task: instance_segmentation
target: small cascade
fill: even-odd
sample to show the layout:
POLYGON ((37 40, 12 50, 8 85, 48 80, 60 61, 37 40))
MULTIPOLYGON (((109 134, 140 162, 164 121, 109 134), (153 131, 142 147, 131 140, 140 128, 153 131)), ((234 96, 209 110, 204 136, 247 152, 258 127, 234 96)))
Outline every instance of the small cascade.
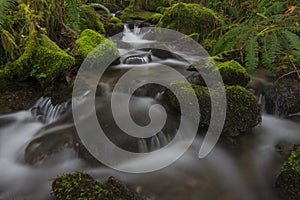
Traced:
POLYGON ((124 24, 124 29, 122 41, 128 43, 132 44, 130 45, 139 44, 143 44, 155 42, 155 41, 148 40, 144 39, 144 36, 149 32, 143 32, 140 30, 142 29, 137 26, 139 25, 134 25, 134 28, 132 30, 130 29, 128 24, 124 24))
POLYGON ((69 107, 69 102, 61 103, 63 104, 54 105, 52 104, 51 99, 52 98, 46 97, 41 97, 30 110, 34 117, 39 120, 43 123, 48 123, 46 124, 53 122, 58 119, 61 115, 65 113, 69 107))

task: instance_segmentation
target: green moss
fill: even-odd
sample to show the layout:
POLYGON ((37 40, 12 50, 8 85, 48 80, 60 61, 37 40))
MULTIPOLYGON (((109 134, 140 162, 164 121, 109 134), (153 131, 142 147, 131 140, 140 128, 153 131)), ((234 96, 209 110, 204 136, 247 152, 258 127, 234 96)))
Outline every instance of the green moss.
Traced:
POLYGON ((52 183, 52 191, 54 195, 57 200, 71 200, 78 199, 76 200, 83 199, 81 200, 88 199, 107 199, 107 196, 109 196, 109 191, 105 189, 96 181, 90 176, 86 174, 80 173, 74 173, 76 174, 71 174, 63 175, 55 179, 52 183))
POLYGON ((77 39, 75 43, 76 45, 76 55, 80 55, 86 58, 89 53, 97 46, 106 39, 105 36, 102 35, 92 30, 88 29, 87 29, 83 31, 80 36, 79 39, 77 39))
MULTIPOLYGON (((204 49, 208 51, 209 51, 216 42, 216 40, 212 39, 203 39, 205 40, 201 41, 201 44, 204 49)), ((200 38, 199 37, 197 41, 199 41, 200 38)))
POLYGON ((149 20, 152 24, 157 24, 159 22, 163 15, 159 13, 154 13, 156 14, 153 14, 149 20))
POLYGON ((80 37, 75 43, 76 45, 75 54, 82 57, 83 58, 94 58, 99 60, 99 61, 103 58, 107 58, 112 56, 115 57, 119 57, 119 52, 116 45, 112 41, 107 39, 102 35, 92 30, 87 29, 85 30, 84 30, 80 36, 80 37))
POLYGON ((223 19, 217 14, 213 11, 198 4, 191 4, 179 3, 175 4, 165 12, 163 16, 158 25, 160 27, 172 29, 183 33, 187 35, 194 33, 199 33, 202 41, 206 37, 215 29, 223 25, 224 23, 223 19))
POLYGON ((82 6, 82 16, 84 20, 84 24, 82 28, 82 30, 87 29, 91 29, 103 34, 107 33, 106 32, 104 26, 104 25, 100 20, 100 16, 92 7, 88 6, 82 6))
POLYGON ((7 77, 11 79, 16 78, 19 80, 25 80, 30 77, 34 77, 42 86, 46 86, 61 75, 63 71, 71 67, 75 64, 75 59, 64 51, 59 48, 54 42, 49 39, 46 35, 33 32, 29 36, 26 40, 26 44, 24 52, 16 61, 12 63, 8 63, 5 67, 5 73, 7 77))
MULTIPOLYGON (((234 134, 246 131, 254 127, 261 122, 262 109, 262 105, 258 102, 255 96, 244 88, 239 86, 226 86, 225 88, 227 99, 227 110, 226 119, 224 127, 223 132, 227 134, 234 134)), ((210 94, 207 87, 195 85, 191 85, 196 94, 199 102, 201 116, 200 117, 200 126, 207 127, 210 123, 211 104, 210 99, 210 94)), ((184 101, 183 105, 185 109, 194 109, 194 106, 190 105, 190 101, 187 97, 191 94, 192 90, 187 87, 186 83, 178 82, 173 82, 170 87, 176 93, 183 97, 184 101)), ((180 107, 176 98, 171 92, 167 92, 167 96, 169 104, 176 113, 180 113, 180 107)), ((212 90, 211 95, 218 95, 218 88, 212 90)), ((193 116, 186 116, 190 118, 193 116)))
POLYGON ((152 16, 154 13, 152 12, 141 10, 138 8, 134 6, 130 6, 125 9, 125 10, 121 12, 121 16, 120 17, 123 21, 138 20, 150 20, 152 16))
POLYGON ((112 17, 106 25, 106 30, 108 35, 113 36, 111 35, 115 35, 122 32, 124 28, 124 24, 123 23, 120 19, 116 17, 112 17))
POLYGON ((138 195, 135 192, 130 190, 123 184, 119 181, 112 177, 109 178, 105 184, 100 184, 90 176, 86 174, 82 173, 76 173, 72 174, 67 174, 57 177, 52 183, 52 192, 54 196, 57 200, 85 200, 89 199, 94 200, 143 200, 146 199, 138 195))
POLYGON ((223 82, 227 85, 239 85, 245 87, 248 83, 250 80, 250 78, 245 68, 243 67, 237 62, 233 60, 229 61, 221 63, 217 63, 217 68, 219 71, 223 79, 223 82))
POLYGON ((288 200, 296 200, 300 199, 300 189, 299 191, 300 185, 300 146, 298 146, 291 154, 287 161, 284 164, 281 172, 276 181, 276 188, 281 196, 288 200))

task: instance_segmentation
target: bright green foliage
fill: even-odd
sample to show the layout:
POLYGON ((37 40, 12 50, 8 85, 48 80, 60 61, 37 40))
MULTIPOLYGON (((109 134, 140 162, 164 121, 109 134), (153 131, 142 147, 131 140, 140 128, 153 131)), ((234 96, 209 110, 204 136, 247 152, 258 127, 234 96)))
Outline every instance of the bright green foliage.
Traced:
MULTIPOLYGON (((258 125, 261 121, 262 109, 262 105, 258 101, 254 95, 244 88, 240 86, 226 86, 225 90, 227 98, 227 112, 226 119, 223 131, 224 133, 232 135, 241 132, 246 131, 258 125)), ((211 106, 210 97, 214 95, 218 95, 218 88, 212 89, 211 93, 208 92, 208 88, 206 87, 196 85, 192 85, 194 91, 197 96, 199 104, 200 109, 199 111, 201 115, 200 124, 202 126, 207 127, 210 123, 211 106)), ((180 113, 180 106, 182 106, 187 109, 194 109, 194 105, 190 105, 190 100, 186 97, 190 96, 192 91, 187 87, 186 83, 180 82, 172 82, 171 87, 172 91, 180 96, 184 97, 184 104, 179 106, 178 102, 176 98, 171 92, 167 91, 168 102, 172 109, 178 113, 180 113)), ((186 117, 192 117, 191 115, 186 117)))
POLYGON ((210 53, 213 55, 234 50, 239 51, 241 56, 238 58, 244 65, 249 72, 252 72, 260 65, 266 69, 273 70, 283 65, 288 65, 291 63, 282 62, 282 58, 286 56, 292 57, 295 65, 299 67, 300 53, 300 39, 298 29, 300 29, 300 20, 299 16, 280 14, 267 17, 256 16, 258 18, 253 18, 235 26, 230 27, 228 31, 223 36, 219 38, 215 45, 210 49, 210 53))
POLYGON ((154 24, 157 24, 159 22, 163 15, 159 13, 156 13, 152 15, 150 19, 150 22, 154 24))
POLYGON ((106 40, 105 36, 102 35, 92 30, 88 29, 85 29, 81 34, 78 40, 76 40, 76 55, 80 55, 86 58, 89 53, 97 46, 105 40, 106 40))
POLYGON ((97 3, 91 3, 87 5, 94 8, 96 8, 101 9, 105 11, 110 17, 111 15, 110 10, 108 8, 101 4, 97 3))
POLYGON ((237 62, 233 60, 232 61, 228 61, 223 63, 217 63, 217 68, 221 75, 223 80, 224 84, 229 85, 239 85, 245 87, 248 83, 250 80, 250 78, 245 68, 243 67, 237 62))
POLYGON ((75 64, 75 59, 64 51, 59 48, 54 42, 49 39, 46 35, 33 32, 27 39, 25 50, 23 54, 13 63, 8 63, 5 67, 5 72, 6 76, 12 78, 16 78, 20 80, 24 80, 31 76, 32 76, 43 86, 47 85, 52 81, 57 78, 61 75, 63 71, 71 67, 75 64))
POLYGON ((7 15, 6 11, 14 5, 15 1, 16 0, 0 0, 0 25, 1 27, 4 23, 6 19, 7 15))
POLYGON ((224 25, 223 19, 217 14, 213 11, 198 4, 191 4, 179 3, 175 4, 166 11, 160 21, 158 25, 160 27, 172 29, 183 33, 188 35, 194 33, 199 33, 201 40, 205 39, 208 35, 210 35, 212 31, 224 25))

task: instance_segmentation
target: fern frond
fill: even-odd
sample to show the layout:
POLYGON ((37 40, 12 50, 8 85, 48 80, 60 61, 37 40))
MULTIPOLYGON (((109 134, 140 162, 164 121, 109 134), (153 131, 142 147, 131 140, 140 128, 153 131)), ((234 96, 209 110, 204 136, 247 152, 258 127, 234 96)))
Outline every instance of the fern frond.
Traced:
POLYGON ((248 72, 252 72, 257 68, 259 59, 258 54, 258 40, 257 36, 254 36, 253 38, 252 36, 248 43, 245 49, 245 66, 248 72))
POLYGON ((15 0, 0 0, 0 24, 2 27, 5 22, 6 16, 7 16, 6 11, 12 7, 15 3, 15 0))
POLYGON ((290 48, 293 50, 300 51, 300 37, 294 33, 288 30, 284 30, 282 31, 281 32, 281 33, 286 40, 289 44, 290 48))
POLYGON ((10 33, 4 29, 0 28, 1 45, 3 48, 5 52, 7 57, 12 61, 16 59, 19 56, 20 50, 17 44, 16 44, 14 36, 10 33))
POLYGON ((89 3, 88 6, 95 8, 101 9, 105 11, 110 17, 111 15, 111 13, 109 9, 103 5, 98 3, 89 3))
POLYGON ((80 33, 81 15, 82 11, 81 6, 81 1, 79 0, 69 0, 65 2, 66 12, 67 10, 67 15, 66 22, 68 26, 78 34, 80 33))
POLYGON ((278 54, 280 50, 280 46, 277 34, 276 35, 276 31, 262 35, 259 39, 261 43, 261 61, 264 67, 269 70, 273 70, 277 67, 275 63, 277 58, 278 58, 278 54))

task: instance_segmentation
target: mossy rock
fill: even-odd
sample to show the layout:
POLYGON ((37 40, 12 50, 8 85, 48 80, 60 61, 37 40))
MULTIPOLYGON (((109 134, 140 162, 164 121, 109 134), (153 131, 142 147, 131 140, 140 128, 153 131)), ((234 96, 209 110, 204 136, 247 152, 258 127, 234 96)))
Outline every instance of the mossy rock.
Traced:
POLYGON ((91 58, 94 56, 96 58, 100 58, 104 56, 109 54, 118 57, 119 53, 116 45, 111 41, 106 38, 102 35, 92 30, 88 29, 85 29, 81 34, 78 40, 77 39, 75 43, 76 45, 75 54, 84 58, 88 57, 91 58), (92 53, 92 54, 89 53, 93 52, 92 53))
POLYGON ((83 25, 82 30, 87 29, 91 29, 103 34, 107 33, 106 32, 103 24, 100 19, 100 15, 94 10, 94 8, 84 5, 86 6, 82 6, 83 17, 84 21, 84 27, 83 25))
POLYGON ((229 61, 221 63, 217 63, 217 69, 220 73, 222 77, 223 81, 226 85, 239 85, 244 87, 249 83, 250 79, 250 77, 247 72, 245 68, 243 67, 237 62, 233 60, 232 60, 230 61, 229 61))
POLYGON ((160 21, 158 25, 160 27, 171 29, 178 31, 187 35, 194 33, 198 33, 201 37, 200 41, 201 40, 205 39, 213 30, 220 27, 224 24, 224 20, 216 13, 210 9, 204 7, 199 4, 191 4, 179 3, 175 4, 166 11, 160 21))
POLYGON ((73 200, 77 199, 78 200, 82 199, 83 200, 87 199, 102 200, 115 200, 119 199, 126 200, 143 200, 146 199, 138 195, 133 191, 128 189, 124 184, 112 177, 109 178, 105 184, 101 184, 92 178, 89 174, 79 173, 67 174, 57 177, 52 183, 52 192, 57 200, 73 200))
POLYGON ((142 9, 143 10, 155 12, 161 7, 168 7, 172 5, 173 0, 135 0, 133 6, 136 8, 142 9))
POLYGON ((299 200, 300 198, 300 146, 299 146, 295 148, 295 149, 291 154, 287 161, 284 164, 281 172, 276 181, 276 188, 279 193, 284 199, 291 200, 299 200))
POLYGON ((123 21, 127 21, 127 22, 131 20, 150 20, 153 14, 155 14, 155 13, 143 10, 140 9, 134 6, 128 6, 127 8, 122 11, 120 17, 123 21))
POLYGON ((110 192, 102 187, 101 185, 90 176, 86 174, 80 173, 76 173, 72 174, 69 174, 63 175, 55 179, 52 183, 52 191, 56 199, 59 200, 90 199, 96 199, 100 200, 102 199, 106 199, 110 196, 110 192))
MULTIPOLYGON (((227 99, 227 111, 225 123, 223 131, 224 134, 233 135, 250 130, 261 122, 262 109, 262 105, 258 101, 254 95, 244 88, 240 86, 226 86, 225 88, 227 99)), ((207 87, 195 85, 192 84, 192 88, 197 96, 200 108, 200 127, 207 127, 210 123, 211 104, 209 91, 207 87)), ((194 109, 194 106, 190 105, 190 101, 187 97, 191 95, 192 93, 191 89, 188 88, 186 83, 180 82, 172 82, 170 88, 174 91, 181 96, 184 97, 185 101, 182 106, 186 109, 194 109)), ((176 98, 170 91, 167 91, 167 103, 175 113, 180 114, 180 107, 176 98)), ((212 90, 211 95, 218 95, 218 87, 212 90)), ((192 116, 185 116, 193 120, 192 116)))
MULTIPOLYGON (((201 71, 202 75, 206 75, 208 77, 212 78, 216 76, 217 74, 215 73, 220 73, 221 76, 224 84, 228 86, 233 85, 231 86, 238 85, 244 87, 249 83, 250 79, 250 77, 245 68, 243 67, 237 62, 233 60, 224 62, 215 62, 213 58, 207 58, 201 65, 196 67, 200 67, 200 71, 201 71)), ((189 77, 188 76, 189 81, 194 84, 199 85, 206 86, 206 84, 203 78, 199 73, 199 72, 196 72, 189 77)), ((190 66, 191 67, 187 70, 193 71, 197 71, 196 70, 194 66, 190 66)), ((216 81, 216 85, 218 85, 217 83, 216 81)))
POLYGON ((16 61, 12 63, 8 63, 5 67, 4 73, 9 79, 16 78, 19 80, 25 80, 30 77, 34 77, 43 87, 46 86, 59 77, 65 70, 70 68, 75 65, 75 59, 60 48, 44 34, 33 32, 26 39, 26 43, 24 52, 16 61))
POLYGON ((112 17, 109 21, 105 27, 106 27, 106 31, 109 36, 112 36, 117 34, 123 32, 124 26, 123 22, 118 18, 116 17, 112 17))
POLYGON ((153 24, 158 24, 161 19, 163 16, 163 15, 159 13, 154 13, 156 14, 153 14, 149 20, 146 21, 149 22, 153 24))

